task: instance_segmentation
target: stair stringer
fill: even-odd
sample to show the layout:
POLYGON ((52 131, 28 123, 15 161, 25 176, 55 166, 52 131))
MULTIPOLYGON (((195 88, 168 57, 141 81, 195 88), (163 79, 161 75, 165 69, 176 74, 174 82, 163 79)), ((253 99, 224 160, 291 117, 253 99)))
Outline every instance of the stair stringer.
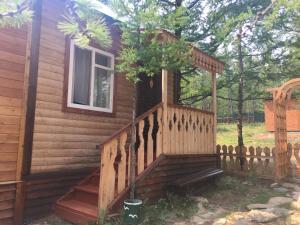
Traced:
MULTIPOLYGON (((129 185, 126 189, 117 196, 114 199, 108 206, 107 209, 108 214, 113 214, 118 213, 123 206, 123 201, 129 198, 130 188, 130 186, 129 185)), ((155 169, 166 157, 164 154, 161 154, 158 158, 149 165, 141 174, 136 177, 136 183, 137 183, 145 178, 151 174, 155 169)))

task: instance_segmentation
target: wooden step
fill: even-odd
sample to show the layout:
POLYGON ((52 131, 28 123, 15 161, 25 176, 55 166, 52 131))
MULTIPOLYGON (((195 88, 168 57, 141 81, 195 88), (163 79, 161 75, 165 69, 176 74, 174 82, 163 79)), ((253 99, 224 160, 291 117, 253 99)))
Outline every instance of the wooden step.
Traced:
POLYGON ((99 187, 91 184, 84 184, 86 185, 82 185, 75 187, 75 189, 86 192, 92 194, 98 195, 99 191, 99 187))
POLYGON ((95 186, 99 186, 100 177, 99 174, 94 174, 90 179, 88 182, 90 184, 95 186))
POLYGON ((83 186, 81 189, 81 186, 78 186, 77 188, 76 186, 74 190, 67 199, 72 199, 85 203, 95 206, 99 205, 98 204, 98 193, 93 193, 96 191, 92 189, 88 189, 88 188, 83 186), (89 191, 86 191, 87 190, 89 191))
POLYGON ((60 201, 56 203, 55 211, 56 215, 64 219, 65 220, 72 222, 76 224, 84 224, 84 225, 97 220, 97 214, 98 210, 97 206, 96 206, 89 204, 73 199, 66 199, 60 201))

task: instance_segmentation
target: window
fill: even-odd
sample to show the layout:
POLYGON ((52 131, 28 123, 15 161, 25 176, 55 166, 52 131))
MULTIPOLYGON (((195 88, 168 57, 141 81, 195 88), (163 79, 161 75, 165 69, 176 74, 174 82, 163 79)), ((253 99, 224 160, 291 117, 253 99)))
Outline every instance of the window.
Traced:
POLYGON ((113 54, 91 47, 84 48, 80 48, 71 41, 70 50, 69 81, 68 86, 68 107, 98 111, 107 112, 112 112, 113 104, 113 95, 114 75, 113 71, 114 67, 114 58, 113 54))

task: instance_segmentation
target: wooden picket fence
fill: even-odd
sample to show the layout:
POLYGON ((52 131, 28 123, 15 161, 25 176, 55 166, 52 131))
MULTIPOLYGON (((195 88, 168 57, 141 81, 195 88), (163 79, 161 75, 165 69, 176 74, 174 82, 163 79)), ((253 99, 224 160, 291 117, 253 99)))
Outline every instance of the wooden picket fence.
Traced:
MULTIPOLYGON (((267 147, 244 147, 242 153, 243 151, 243 170, 241 170, 240 161, 240 152, 238 147, 229 146, 223 145, 217 145, 217 152, 220 157, 221 167, 226 173, 238 175, 243 176, 254 176, 267 179, 274 179, 275 167, 274 163, 275 161, 274 155, 275 148, 271 149, 267 147)), ((300 144, 288 144, 288 150, 287 155, 289 164, 288 173, 289 178, 296 179, 300 179, 300 144)))

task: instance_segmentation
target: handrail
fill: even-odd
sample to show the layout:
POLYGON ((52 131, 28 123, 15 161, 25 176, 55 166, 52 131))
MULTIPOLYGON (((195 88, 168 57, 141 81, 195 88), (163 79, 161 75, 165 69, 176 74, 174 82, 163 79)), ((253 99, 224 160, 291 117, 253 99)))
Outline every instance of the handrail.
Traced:
POLYGON ((99 200, 98 204, 101 209, 106 209, 116 196, 123 192, 129 185, 130 170, 125 169, 131 165, 132 160, 135 160, 137 167, 137 175, 141 174, 148 166, 150 166, 161 153, 162 145, 162 117, 163 107, 162 103, 155 106, 134 120, 134 121, 115 133, 101 145, 103 151, 101 152, 99 190, 99 200), (136 156, 138 157, 132 159, 130 156, 130 148, 127 142, 130 140, 131 126, 134 125, 136 129, 137 139, 136 143, 140 143, 136 146, 136 156))
MULTIPOLYGON (((114 133, 113 135, 108 138, 102 143, 100 145, 100 149, 102 149, 104 145, 108 143, 112 140, 114 139, 122 133, 122 132, 127 130, 131 128, 132 124, 132 122, 129 122, 129 123, 119 130, 114 133)), ((153 113, 155 111, 164 104, 161 101, 160 103, 156 105, 152 108, 136 118, 134 122, 136 126, 136 123, 137 125, 139 121, 144 119, 149 116, 149 114, 153 113)))
POLYGON ((209 114, 215 115, 213 114, 215 113, 211 111, 203 110, 199 109, 185 106, 182 105, 168 104, 168 107, 182 109, 193 111, 198 112, 209 114))
POLYGON ((136 176, 140 175, 162 155, 199 154, 204 154, 213 153, 212 141, 213 133, 213 113, 186 107, 169 105, 160 103, 155 106, 115 133, 101 144, 102 148, 100 164, 99 197, 98 205, 100 209, 106 209, 112 203, 115 198, 126 190, 130 184, 130 173, 129 166, 134 159, 137 169, 136 176), (131 158, 130 154, 130 147, 129 143, 131 135, 131 127, 134 125, 136 129, 136 157, 131 158))

